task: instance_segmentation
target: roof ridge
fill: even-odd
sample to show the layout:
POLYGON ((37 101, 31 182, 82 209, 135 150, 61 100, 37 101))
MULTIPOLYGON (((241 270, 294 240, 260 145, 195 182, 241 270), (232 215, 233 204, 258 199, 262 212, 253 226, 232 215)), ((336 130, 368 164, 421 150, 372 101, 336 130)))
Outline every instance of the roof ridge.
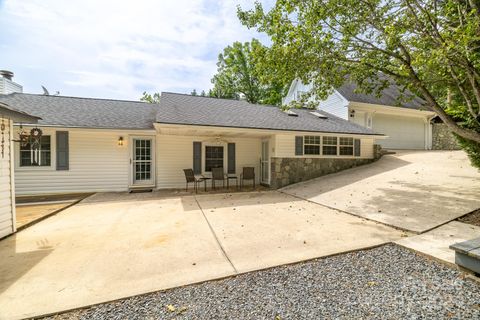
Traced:
POLYGON ((207 98, 211 99, 220 100, 231 101, 242 102, 248 105, 254 106, 273 107, 279 108, 279 107, 274 105, 268 104, 251 103, 245 100, 236 99, 228 98, 224 98, 212 97, 208 96, 194 95, 183 93, 179 93, 166 91, 162 91, 161 94, 169 94, 185 96, 197 98, 207 98))
MULTIPOLYGON (((54 95, 46 95, 42 94, 26 93, 14 92, 3 96, 24 95, 26 95, 44 97, 66 98, 75 99, 94 100, 111 101, 124 102, 137 103, 147 105, 155 105, 154 103, 150 103, 142 101, 133 100, 119 99, 103 98, 83 97, 74 96, 54 95)), ((0 97, 1 99, 1 94, 0 97)))

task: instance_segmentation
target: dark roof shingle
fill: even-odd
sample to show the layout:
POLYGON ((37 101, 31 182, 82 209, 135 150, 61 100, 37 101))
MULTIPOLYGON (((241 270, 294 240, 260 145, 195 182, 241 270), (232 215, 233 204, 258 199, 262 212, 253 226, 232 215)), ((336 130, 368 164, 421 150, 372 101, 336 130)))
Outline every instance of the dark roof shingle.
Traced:
POLYGON ((9 104, 19 111, 34 114, 40 116, 39 124, 57 126, 93 128, 138 129, 153 129, 154 122, 174 124, 212 126, 312 132, 326 132, 371 135, 375 133, 371 130, 322 111, 326 118, 321 118, 311 114, 312 110, 298 109, 293 110, 298 116, 291 116, 274 106, 251 104, 245 101, 213 98, 172 93, 162 93, 160 104, 154 104, 132 101, 41 95, 17 93, 0 96, 0 101, 9 104))
POLYGON ((356 102, 374 104, 405 108, 419 110, 428 110, 425 105, 425 101, 406 90, 403 96, 408 98, 407 101, 402 101, 399 106, 399 99, 402 95, 400 88, 395 84, 393 84, 384 89, 380 97, 378 97, 374 94, 365 94, 356 92, 358 86, 352 82, 348 81, 336 89, 345 99, 352 102, 356 102))
POLYGON ((47 125, 73 127, 104 128, 141 129, 152 129, 159 106, 154 104, 132 101, 102 99, 59 96, 52 96, 33 94, 13 93, 6 95, 0 95, 0 101, 7 104, 20 111, 41 117, 39 124, 47 125))
POLYGON ((160 109, 156 119, 158 123, 173 124, 230 127, 296 131, 319 132, 326 132, 370 135, 375 133, 371 130, 322 111, 319 111, 328 117, 324 119, 311 114, 312 110, 298 109, 293 110, 298 116, 291 116, 274 106, 251 104, 245 101, 213 98, 164 92, 161 96, 160 109))

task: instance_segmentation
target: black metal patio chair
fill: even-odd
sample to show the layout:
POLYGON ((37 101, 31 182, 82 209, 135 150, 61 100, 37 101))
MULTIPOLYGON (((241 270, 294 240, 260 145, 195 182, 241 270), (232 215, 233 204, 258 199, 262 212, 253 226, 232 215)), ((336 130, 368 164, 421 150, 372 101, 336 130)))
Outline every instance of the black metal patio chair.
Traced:
POLYGON ((225 174, 223 168, 212 168, 212 189, 215 190, 216 188, 216 181, 222 181, 223 185, 223 188, 225 188, 225 174))
POLYGON ((244 184, 244 180, 252 180, 253 182, 253 188, 255 188, 255 168, 253 167, 243 167, 243 171, 240 175, 240 188, 243 188, 244 184))
POLYGON ((205 179, 202 177, 196 177, 194 173, 193 169, 183 169, 185 175, 186 181, 186 191, 188 191, 188 187, 189 183, 193 183, 194 185, 194 190, 196 194, 198 191, 198 185, 199 183, 204 181, 205 179))

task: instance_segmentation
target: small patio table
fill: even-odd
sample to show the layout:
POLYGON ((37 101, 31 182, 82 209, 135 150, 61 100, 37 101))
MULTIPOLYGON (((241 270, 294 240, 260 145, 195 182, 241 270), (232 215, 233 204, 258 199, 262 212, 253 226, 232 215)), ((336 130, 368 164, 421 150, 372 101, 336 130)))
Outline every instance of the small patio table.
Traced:
POLYGON ((211 180, 213 178, 209 177, 202 176, 202 178, 204 182, 204 190, 206 193, 207 189, 207 180, 211 180))
POLYGON ((229 189, 229 180, 235 180, 236 184, 236 188, 238 189, 238 177, 234 175, 228 175, 226 176, 227 184, 227 189, 229 189))

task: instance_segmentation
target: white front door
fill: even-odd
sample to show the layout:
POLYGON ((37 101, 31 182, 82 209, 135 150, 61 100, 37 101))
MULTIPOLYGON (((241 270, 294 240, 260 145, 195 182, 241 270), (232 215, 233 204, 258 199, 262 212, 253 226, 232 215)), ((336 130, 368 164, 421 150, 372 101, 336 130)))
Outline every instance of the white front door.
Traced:
POLYGON ((134 137, 131 139, 132 153, 131 161, 132 167, 132 186, 154 186, 154 139, 150 137, 134 137))
POLYGON ((262 145, 261 164, 261 183, 265 184, 269 184, 270 163, 269 160, 269 142, 267 139, 266 141, 262 141, 262 145))

